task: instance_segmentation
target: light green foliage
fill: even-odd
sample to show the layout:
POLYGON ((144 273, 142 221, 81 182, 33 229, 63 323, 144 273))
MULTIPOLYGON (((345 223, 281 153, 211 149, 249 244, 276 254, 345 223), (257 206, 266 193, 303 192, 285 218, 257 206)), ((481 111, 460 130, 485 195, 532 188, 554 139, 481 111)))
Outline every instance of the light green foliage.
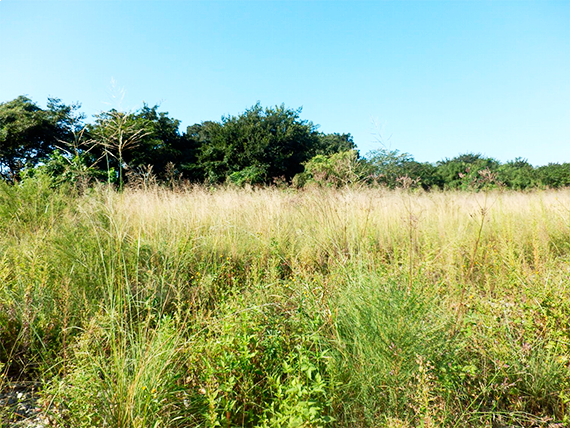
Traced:
POLYGON ((281 427, 285 426, 306 427, 321 427, 330 425, 336 420, 328 415, 332 403, 331 392, 333 384, 323 378, 322 372, 324 368, 321 361, 326 355, 317 355, 317 360, 313 361, 301 347, 297 347, 297 353, 293 353, 282 363, 281 370, 269 376, 269 381, 275 397, 263 416, 259 426, 264 427, 281 427))
POLYGON ((417 177, 410 177, 410 166, 413 162, 412 156, 407 153, 402 153, 397 150, 390 150, 383 148, 369 152, 366 157, 370 175, 378 182, 390 188, 394 188, 399 186, 399 180, 403 177, 407 177, 415 179, 417 177))
POLYGON ((346 425, 372 426, 381 414, 385 417, 396 417, 416 422, 417 410, 414 406, 415 391, 419 366, 419 358, 437 368, 448 363, 448 353, 454 347, 449 316, 442 312, 437 301, 428 301, 422 294, 419 285, 411 289, 406 289, 405 285, 386 280, 379 275, 365 275, 356 271, 354 277, 339 297, 337 318, 335 324, 341 346, 337 357, 339 381, 347 397, 360 397, 351 404, 352 408, 343 408, 341 403, 351 402, 350 398, 340 400, 339 409, 344 415, 346 425))
POLYGON ((242 186, 246 184, 261 184, 265 181, 266 177, 266 173, 264 169, 259 167, 254 166, 250 166, 243 169, 244 170, 238 171, 233 173, 228 177, 230 182, 239 186, 242 186))
POLYGON ((85 186, 98 179, 103 181, 109 175, 113 177, 116 175, 114 168, 110 167, 107 174, 95 168, 91 163, 90 157, 85 153, 79 153, 75 155, 69 155, 61 151, 55 150, 44 161, 42 165, 32 169, 27 169, 23 171, 22 176, 24 178, 32 177, 38 175, 42 175, 48 180, 52 182, 52 186, 59 186, 63 184, 72 185, 78 188, 85 186))
POLYGON ((208 322, 208 333, 194 336, 189 345, 188 378, 191 393, 189 399, 198 418, 210 426, 288 426, 324 426, 332 421, 330 414, 331 400, 330 396, 331 382, 326 372, 326 364, 323 352, 319 350, 319 335, 308 326, 300 313, 286 314, 286 306, 294 304, 289 297, 283 296, 272 303, 246 307, 249 302, 260 301, 262 290, 252 290, 243 296, 234 296, 216 309, 220 315, 208 322))
POLYGON ((304 172, 296 176, 294 183, 297 187, 301 187, 309 183, 315 183, 322 186, 342 187, 356 184, 363 179, 364 168, 361 162, 358 158, 358 153, 356 149, 327 155, 317 155, 303 165, 306 167, 304 172))

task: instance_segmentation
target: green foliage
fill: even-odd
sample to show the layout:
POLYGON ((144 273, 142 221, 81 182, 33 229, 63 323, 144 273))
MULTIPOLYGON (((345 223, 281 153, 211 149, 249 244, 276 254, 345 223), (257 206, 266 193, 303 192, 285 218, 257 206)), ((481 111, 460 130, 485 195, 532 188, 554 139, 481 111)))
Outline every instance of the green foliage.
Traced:
POLYGON ((537 171, 525 159, 517 158, 515 160, 506 163, 498 167, 497 171, 498 175, 498 180, 508 188, 516 190, 522 190, 536 187, 539 181, 537 171))
POLYGON ((336 133, 330 134, 319 133, 318 136, 319 140, 318 147, 316 151, 316 155, 331 155, 335 153, 351 151, 357 149, 356 145, 353 140, 353 137, 349 134, 340 134, 336 133))
POLYGON ((53 190, 53 179, 48 175, 40 174, 36 177, 30 177, 13 186, 0 181, 0 230, 11 233, 28 232, 53 225, 56 216, 64 211, 68 198, 66 193, 71 193, 66 187, 57 190, 53 190), (26 232, 26 228, 31 229, 26 232))
POLYGON ((22 172, 22 177, 24 180, 37 176, 44 176, 48 180, 52 182, 54 186, 59 186, 63 184, 78 186, 86 186, 97 181, 104 181, 108 175, 114 177, 116 176, 114 168, 110 167, 108 173, 97 168, 91 163, 92 158, 89 153, 81 151, 74 155, 66 153, 61 150, 54 150, 43 160, 42 164, 32 169, 27 169, 22 172))
POLYGON ((54 251, 46 249, 51 245, 50 237, 53 229, 58 227, 58 219, 67 212, 69 202, 73 195, 65 186, 54 191, 50 177, 42 176, 26 179, 15 185, 9 185, 0 181, 0 362, 5 363, 11 376, 26 376, 37 371, 46 360, 51 360, 57 353, 61 337, 60 297, 54 288, 57 276, 56 264, 52 258, 54 251))
POLYGON ((263 184, 266 179, 266 171, 262 168, 254 166, 250 166, 243 169, 244 170, 234 172, 228 177, 230 182, 239 186, 243 186, 245 184, 263 184))
POLYGON ((302 171, 302 164, 314 155, 319 144, 319 137, 312 123, 300 119, 300 109, 296 110, 286 109, 284 105, 263 109, 259 103, 239 115, 223 117, 220 126, 209 126, 209 131, 199 156, 199 163, 203 168, 205 176, 209 181, 218 182, 234 173, 253 166, 266 171, 266 179, 282 177, 289 181, 295 174, 302 171))
POLYGON ((384 148, 369 152, 365 157, 366 167, 369 182, 376 183, 391 189, 399 187, 416 187, 420 186, 426 189, 437 187, 439 184, 436 174, 436 168, 429 163, 420 163, 414 160, 410 154, 405 153, 401 153, 397 150, 389 150, 384 148))
POLYGON ((537 174, 539 178, 540 183, 545 187, 554 188, 566 187, 570 186, 570 163, 565 163, 561 164, 555 163, 551 163, 547 165, 537 168, 537 174))
POLYGON ((214 144, 213 142, 221 133, 222 124, 211 121, 205 121, 200 124, 196 124, 188 127, 182 138, 178 151, 180 154, 180 161, 176 163, 178 167, 184 175, 191 180, 199 182, 206 181, 212 183, 219 183, 225 181, 228 167, 225 157, 223 143, 214 144))
POLYGON ((400 178, 408 176, 409 170, 408 166, 413 162, 412 155, 405 153, 401 153, 397 150, 378 149, 367 154, 366 158, 370 173, 371 178, 380 183, 390 188, 394 188, 398 186, 400 178))
POLYGON ((297 175, 293 182, 297 187, 301 187, 309 183, 315 183, 322 186, 342 187, 353 185, 361 181, 365 170, 356 150, 350 150, 329 155, 317 155, 304 164, 305 170, 303 173, 297 175))
POLYGON ((325 357, 299 318, 279 313, 279 306, 260 311, 253 308, 239 313, 229 310, 233 305, 225 304, 218 309, 227 315, 210 324, 209 333, 192 341, 189 365, 191 391, 195 391, 189 398, 191 405, 202 417, 207 426, 324 426, 333 421, 329 415, 331 408, 331 384, 326 372, 325 357))
MULTIPOLYGON (((201 188, 166 190, 162 188, 117 192, 106 185, 75 193, 65 184, 55 188, 51 178, 40 172, 13 185, 0 184, 0 378, 5 386, 14 380, 30 379, 42 382, 43 408, 59 426, 262 426, 351 427, 378 426, 467 426, 568 424, 569 412, 570 311, 567 273, 570 250, 567 211, 568 191, 487 192, 483 195, 458 192, 405 192, 360 188, 315 188, 300 192, 273 189, 201 188), (483 207, 488 211, 480 222, 472 214, 483 207), (486 198, 498 199, 486 206, 486 198)), ((0 411, 0 419, 12 417, 0 411)))
POLYGON ((61 410, 58 416, 59 422, 74 427, 109 426, 138 428, 164 426, 185 426, 184 418, 180 417, 183 407, 178 380, 180 376, 180 336, 169 316, 161 318, 152 329, 148 329, 151 319, 145 319, 141 325, 129 323, 122 313, 110 312, 103 316, 95 317, 85 332, 79 337, 65 374, 59 381, 54 381, 50 393, 54 395, 56 404, 61 410))
POLYGON ((449 338, 450 321, 438 307, 436 302, 425 299, 419 289, 407 289, 398 283, 384 280, 379 275, 357 277, 339 296, 338 313, 335 324, 339 337, 339 354, 337 371, 339 384, 344 385, 344 395, 340 397, 339 410, 346 426, 372 426, 380 415, 414 421, 418 410, 414 408, 417 378, 420 361, 427 362, 434 367, 444 366, 453 343, 449 338))
POLYGON ((384 148, 370 152, 365 158, 356 161, 340 160, 344 155, 334 155, 357 150, 352 136, 347 133, 322 134, 312 122, 300 119, 301 109, 293 110, 283 105, 263 108, 259 102, 239 115, 222 117, 220 122, 206 121, 187 127, 185 134, 179 131, 180 121, 145 104, 137 111, 129 113, 112 110, 96 115, 94 123, 83 127, 84 115, 80 113, 78 104, 68 106, 55 98, 50 98, 44 110, 26 97, 21 97, 0 104, 0 178, 12 182, 20 180, 22 173, 32 177, 35 168, 56 178, 55 183, 107 181, 122 187, 131 177, 135 182, 155 179, 172 184, 181 179, 196 183, 218 183, 255 184, 292 183, 298 188, 310 182, 328 181, 328 185, 339 186, 357 182, 380 185, 391 189, 402 187, 477 190, 504 187, 519 190, 537 188, 558 188, 570 186, 570 164, 553 163, 536 168, 520 157, 504 164, 480 154, 469 153, 432 163, 415 161, 410 154, 384 148), (336 166, 330 165, 331 156, 335 159, 336 166), (357 171, 350 169, 352 161, 357 171))
POLYGON ((263 415, 259 426, 279 428, 285 426, 294 426, 323 427, 334 423, 335 419, 329 415, 332 405, 332 396, 333 384, 325 379, 322 374, 326 369, 322 362, 327 355, 310 353, 298 346, 297 353, 290 354, 282 363, 281 370, 270 375, 269 379, 275 398, 263 415))
MULTIPOLYGON (((499 409, 509 409, 499 416, 495 415, 494 419, 505 423, 513 423, 528 420, 526 424, 530 426, 538 409, 562 420, 568 417, 563 396, 559 391, 565 391, 569 388, 567 361, 568 347, 565 339, 555 338, 556 334, 546 341, 540 331, 542 322, 553 323, 556 317, 548 317, 548 321, 541 316, 541 304, 524 304, 524 312, 514 305, 491 301, 485 303, 481 302, 481 307, 473 308, 467 315, 466 324, 461 333, 460 344, 451 356, 453 362, 442 368, 441 377, 445 389, 464 402, 471 400, 470 406, 477 410, 472 417, 473 422, 481 424, 489 421, 491 415, 499 409)), ((556 305, 558 311, 567 312, 561 305, 556 305)))
POLYGON ((48 99, 47 109, 42 109, 25 96, 21 96, 11 101, 0 103, 0 176, 11 181, 18 180, 22 168, 35 166, 42 158, 50 153, 59 143, 70 139, 72 131, 81 119, 76 113, 79 105, 67 106, 63 105, 58 99, 52 98, 48 99))
POLYGON ((141 168, 151 164, 154 173, 160 178, 165 178, 168 173, 169 163, 178 165, 189 160, 185 159, 189 155, 185 153, 184 141, 179 131, 180 121, 176 119, 170 118, 166 112, 158 112, 158 106, 149 107, 145 103, 142 108, 133 114, 133 120, 138 124, 138 128, 145 130, 144 134, 139 136, 139 141, 135 150, 130 150, 124 154, 125 163, 132 168, 141 168))
POLYGON ((446 159, 437 163, 437 172, 440 177, 445 189, 462 189, 462 190, 496 187, 499 183, 496 176, 496 172, 500 164, 497 160, 490 158, 486 158, 479 154, 467 153, 456 157, 452 159, 446 159))

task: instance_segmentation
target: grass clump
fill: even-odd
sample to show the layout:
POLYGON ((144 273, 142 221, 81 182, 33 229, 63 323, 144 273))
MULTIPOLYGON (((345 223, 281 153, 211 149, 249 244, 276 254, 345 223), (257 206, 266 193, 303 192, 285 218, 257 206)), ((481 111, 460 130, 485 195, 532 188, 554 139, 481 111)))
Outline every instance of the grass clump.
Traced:
POLYGON ((339 385, 343 385, 345 397, 340 397, 338 412, 344 415, 344 426, 373 426, 384 420, 400 420, 415 425, 432 419, 432 413, 443 413, 444 396, 439 395, 445 391, 435 389, 433 380, 427 380, 440 369, 452 360, 448 357, 455 347, 449 316, 444 313, 437 301, 428 301, 416 287, 410 288, 391 279, 387 280, 375 272, 352 279, 339 297, 335 327, 337 340, 339 385), (419 393, 423 394, 420 401, 419 393))
POLYGON ((51 381, 52 387, 45 392, 52 395, 59 411, 55 413, 57 423, 64 426, 85 427, 98 426, 131 427, 186 426, 178 381, 181 376, 180 351, 180 338, 171 319, 165 316, 150 330, 146 324, 129 326, 116 313, 99 317, 95 317, 85 332, 77 338, 70 361, 63 373, 51 381))

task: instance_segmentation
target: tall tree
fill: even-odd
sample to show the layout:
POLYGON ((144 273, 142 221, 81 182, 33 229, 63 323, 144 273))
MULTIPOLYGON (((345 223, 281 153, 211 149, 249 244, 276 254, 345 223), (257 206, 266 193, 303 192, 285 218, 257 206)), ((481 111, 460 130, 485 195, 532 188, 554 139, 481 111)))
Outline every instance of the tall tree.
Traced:
POLYGON ((498 180, 510 189, 522 190, 536 186, 538 183, 538 173, 531 164, 529 164, 527 160, 522 158, 517 158, 513 161, 510 161, 498 167, 498 180))
POLYGON ((317 155, 330 155, 335 153, 351 151, 352 150, 356 150, 357 148, 352 136, 350 133, 338 134, 340 133, 334 133, 328 134, 320 133, 318 134, 319 142, 316 152, 317 155))
POLYGON ((545 187, 558 188, 570 186, 570 163, 550 163, 547 165, 541 166, 537 168, 537 172, 541 185, 545 187))
POLYGON ((179 167, 183 175, 189 179, 197 182, 206 181, 214 183, 223 181, 228 175, 229 168, 226 157, 227 150, 222 131, 222 125, 214 121, 205 121, 201 123, 192 125, 188 127, 178 148, 178 152, 180 157, 179 163, 179 167))
POLYGON ((267 181, 277 177, 284 177, 287 181, 303 170, 302 164, 314 156, 319 146, 319 137, 315 126, 310 122, 299 119, 301 109, 293 110, 287 108, 283 105, 265 109, 258 103, 240 115, 223 117, 220 126, 211 126, 207 141, 202 144, 199 160, 207 177, 215 181, 220 181, 233 173, 254 167, 257 172, 262 171, 267 181))
POLYGON ((492 158, 487 158, 480 154, 466 153, 468 154, 462 154, 452 159, 447 159, 437 162, 437 172, 444 187, 451 189, 465 189, 481 186, 482 171, 488 171, 494 174, 499 169, 500 162, 492 158))
POLYGON ((177 162, 179 158, 178 148, 181 144, 182 137, 179 131, 180 121, 169 117, 167 112, 158 112, 158 106, 149 107, 145 103, 140 110, 134 113, 133 118, 134 122, 140 124, 141 129, 146 129, 148 133, 141 138, 136 150, 132 150, 124 154, 125 162, 132 167, 142 167, 151 165, 154 173, 160 177, 164 175, 167 169, 168 164, 177 162))
POLYGON ((0 176, 11 181, 17 180, 22 169, 26 167, 32 167, 54 150, 58 143, 73 140, 73 131, 79 126, 82 116, 76 113, 79 108, 78 104, 67 106, 61 103, 60 99, 48 98, 47 108, 43 109, 38 106, 30 99, 24 96, 20 96, 13 100, 0 104, 0 176))
POLYGON ((397 150, 390 150, 383 148, 369 152, 366 156, 370 178, 377 182, 390 188, 394 188, 398 186, 398 180, 405 176, 409 177, 410 169, 410 165, 414 162, 413 158, 410 154, 400 152, 397 150))

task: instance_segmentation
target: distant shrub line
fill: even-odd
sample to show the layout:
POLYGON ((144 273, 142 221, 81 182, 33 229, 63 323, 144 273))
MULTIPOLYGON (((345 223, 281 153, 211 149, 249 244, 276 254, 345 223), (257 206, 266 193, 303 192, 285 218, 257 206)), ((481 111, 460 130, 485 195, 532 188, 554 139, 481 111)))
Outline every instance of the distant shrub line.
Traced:
POLYGON ((220 121, 205 121, 188 127, 184 133, 179 131, 180 121, 147 105, 134 112, 122 112, 114 109, 95 115, 93 123, 86 124, 79 104, 65 105, 57 98, 50 98, 44 110, 27 97, 21 96, 11 101, 0 103, 0 179, 13 183, 37 174, 49 175, 57 183, 69 182, 74 183, 109 182, 121 188, 126 182, 152 178, 162 182, 185 181, 192 183, 249 185, 291 184, 297 187, 312 185, 339 187, 355 185, 378 185, 390 188, 421 187, 425 189, 476 189, 498 187, 520 190, 536 188, 559 188, 570 186, 570 163, 551 163, 545 166, 535 167, 522 157, 505 163, 482 155, 470 153, 432 163, 415 161, 412 155, 382 148, 361 157, 350 133, 318 133, 318 126, 300 118, 301 109, 293 110, 282 105, 264 108, 258 103, 237 116, 223 116, 220 121))

